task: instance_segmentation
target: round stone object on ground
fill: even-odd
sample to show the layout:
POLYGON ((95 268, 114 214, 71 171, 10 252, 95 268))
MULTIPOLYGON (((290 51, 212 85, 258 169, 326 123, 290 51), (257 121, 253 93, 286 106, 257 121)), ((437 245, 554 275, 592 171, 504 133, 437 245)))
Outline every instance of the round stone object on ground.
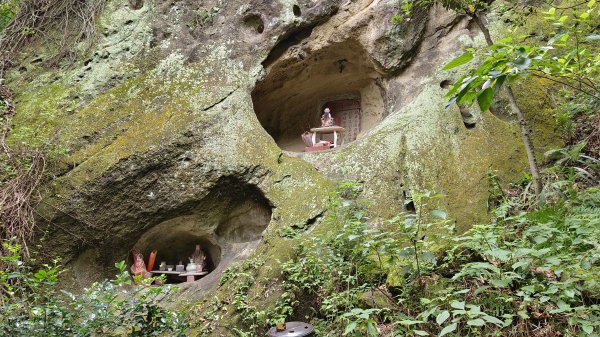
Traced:
POLYGON ((268 337, 294 337, 313 336, 314 331, 314 327, 310 324, 302 322, 287 322, 285 331, 277 331, 275 327, 271 328, 268 333, 268 337))

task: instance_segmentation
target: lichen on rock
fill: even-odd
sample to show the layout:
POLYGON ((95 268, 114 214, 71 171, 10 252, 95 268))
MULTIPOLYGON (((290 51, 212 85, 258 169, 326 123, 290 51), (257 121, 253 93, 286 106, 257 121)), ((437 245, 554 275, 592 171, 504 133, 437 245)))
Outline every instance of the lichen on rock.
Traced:
MULTIPOLYGON (((199 4, 188 1, 158 3, 146 0, 143 7, 134 10, 126 3, 111 1, 99 21, 102 37, 89 53, 80 53, 73 62, 54 69, 33 65, 8 77, 8 84, 15 92, 17 110, 10 142, 39 146, 50 143, 54 178, 45 187, 40 221, 48 228, 46 249, 63 257, 72 270, 67 279, 73 288, 111 275, 115 261, 125 259, 130 249, 137 245, 150 251, 159 233, 171 231, 203 240, 221 259, 214 258, 214 274, 186 287, 183 297, 201 301, 229 265, 249 257, 261 258, 268 266, 257 271, 264 279, 277 277, 276 260, 291 257, 294 238, 280 237, 281 229, 298 229, 303 238, 336 229, 321 220, 328 210, 328 200, 337 182, 356 181, 363 183, 361 198, 370 200, 369 212, 374 219, 383 219, 404 211, 404 201, 417 192, 434 191, 446 195, 440 205, 462 230, 487 218, 487 172, 494 171, 507 180, 517 177, 527 165, 515 123, 475 109, 467 127, 457 106, 446 108, 445 90, 439 85, 454 75, 440 70, 446 61, 480 39, 467 20, 436 9, 398 27, 387 21, 397 6, 391 1, 282 1, 252 4, 211 0, 199 4), (327 97, 347 94, 362 95, 367 123, 356 141, 329 152, 301 154, 284 151, 278 132, 299 143, 304 121, 318 121, 318 104, 327 97)), ((526 106, 525 111, 536 118, 536 132, 543 146, 551 143, 553 128, 533 107, 526 106)), ((530 87, 529 95, 544 95, 535 87, 530 87)))

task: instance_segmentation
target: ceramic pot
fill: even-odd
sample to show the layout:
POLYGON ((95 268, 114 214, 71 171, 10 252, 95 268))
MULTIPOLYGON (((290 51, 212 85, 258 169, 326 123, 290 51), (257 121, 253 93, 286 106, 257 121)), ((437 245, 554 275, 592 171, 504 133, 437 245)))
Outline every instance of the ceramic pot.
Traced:
POLYGON ((196 271, 198 266, 196 266, 198 265, 192 262, 191 262, 189 263, 188 263, 186 267, 186 271, 190 272, 194 272, 196 271))

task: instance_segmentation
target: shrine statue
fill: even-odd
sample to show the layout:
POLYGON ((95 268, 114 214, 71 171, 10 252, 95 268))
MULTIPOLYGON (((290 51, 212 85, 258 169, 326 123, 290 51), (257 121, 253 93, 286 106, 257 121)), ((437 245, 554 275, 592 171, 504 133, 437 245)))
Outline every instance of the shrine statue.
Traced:
POLYGON ((133 275, 143 275, 143 277, 151 276, 149 275, 152 274, 148 272, 146 267, 142 253, 138 250, 134 248, 131 252, 131 253, 133 257, 133 264, 131 267, 131 271, 133 275))
POLYGON ((190 271, 201 272, 204 270, 206 263, 205 265, 206 256, 202 250, 199 244, 197 244, 194 252, 190 258, 189 257, 190 263, 186 266, 186 271, 190 271))
POLYGON ((330 110, 329 108, 325 108, 323 113, 321 117, 321 127, 329 127, 334 126, 334 120, 330 112, 330 110))

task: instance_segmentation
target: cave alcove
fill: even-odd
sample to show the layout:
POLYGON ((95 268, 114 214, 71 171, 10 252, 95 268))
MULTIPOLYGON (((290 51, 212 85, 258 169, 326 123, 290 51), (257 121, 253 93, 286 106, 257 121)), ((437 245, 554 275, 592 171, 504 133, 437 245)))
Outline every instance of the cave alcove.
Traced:
POLYGON ((189 262, 187 258, 193 254, 196 244, 199 244, 206 256, 205 264, 206 262, 205 270, 210 272, 218 266, 221 258, 221 248, 215 240, 211 239, 210 235, 196 232, 184 225, 180 225, 185 221, 169 221, 173 224, 170 225, 168 230, 152 231, 143 236, 136 244, 136 248, 140 250, 145 258, 149 256, 151 251, 156 250, 157 254, 153 270, 158 269, 160 262, 164 261, 169 265, 176 265, 180 260, 184 265, 189 262))
MULTIPOLYGON (((345 128, 344 143, 349 143, 362 136, 383 119, 384 105, 381 87, 377 84, 381 77, 368 54, 359 42, 351 40, 325 45, 320 49, 308 53, 285 39, 275 48, 263 64, 266 70, 266 75, 262 81, 258 82, 252 93, 252 99, 257 117, 262 126, 272 137, 281 149, 292 152, 303 152, 305 147, 301 137, 302 133, 320 125, 321 113, 325 107, 329 107, 336 124, 345 128)), ((289 39, 295 38, 293 34, 289 39)))
POLYGON ((242 183, 236 180, 220 182, 206 197, 192 207, 186 207, 186 210, 175 212, 166 220, 156 225, 141 235, 133 247, 141 252, 147 262, 151 252, 156 250, 157 254, 153 270, 158 270, 160 264, 163 260, 168 265, 176 265, 181 260, 185 266, 189 261, 189 257, 194 253, 196 245, 200 245, 206 257, 206 270, 210 273, 216 270, 225 270, 229 264, 239 257, 241 251, 254 248, 258 245, 264 232, 271 220, 272 212, 272 206, 259 189, 252 185, 242 183))

